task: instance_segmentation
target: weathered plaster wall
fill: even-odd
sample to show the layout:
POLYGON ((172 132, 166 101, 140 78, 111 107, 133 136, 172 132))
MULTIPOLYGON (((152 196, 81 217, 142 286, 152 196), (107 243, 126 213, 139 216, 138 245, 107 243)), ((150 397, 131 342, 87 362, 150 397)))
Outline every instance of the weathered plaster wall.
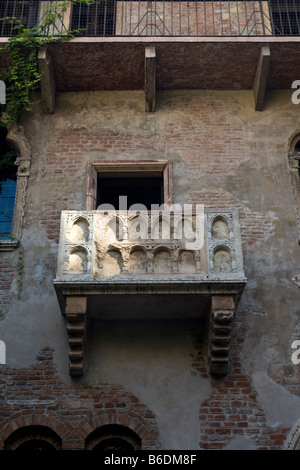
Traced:
MULTIPOLYGON (((299 253, 296 211, 287 156, 289 139, 300 130, 299 110, 291 101, 290 91, 268 92, 265 112, 254 113, 252 92, 200 91, 158 92, 156 113, 145 115, 143 92, 66 93, 58 96, 54 115, 41 115, 39 102, 23 119, 26 135, 32 146, 32 160, 27 195, 21 249, 11 253, 2 253, 4 278, 12 279, 3 291, 11 296, 0 323, 0 337, 7 344, 7 365, 4 370, 14 371, 31 367, 42 348, 53 348, 54 356, 55 381, 69 386, 73 383, 68 374, 67 342, 65 322, 61 315, 53 286, 56 269, 57 246, 61 210, 85 210, 87 167, 89 161, 169 159, 173 161, 174 202, 203 203, 208 207, 223 209, 235 207, 239 212, 246 274, 248 281, 237 312, 234 331, 231 374, 221 381, 211 380, 205 372, 201 338, 202 325, 194 323, 143 322, 139 323, 106 322, 96 323, 90 331, 90 366, 88 374, 78 384, 119 384, 154 412, 162 448, 180 449, 211 448, 280 448, 288 432, 297 420, 300 401, 298 366, 291 363, 292 341, 300 338, 298 298, 300 290, 290 279, 299 273, 299 253)), ((19 409, 16 404, 4 412, 6 417, 19 409)))

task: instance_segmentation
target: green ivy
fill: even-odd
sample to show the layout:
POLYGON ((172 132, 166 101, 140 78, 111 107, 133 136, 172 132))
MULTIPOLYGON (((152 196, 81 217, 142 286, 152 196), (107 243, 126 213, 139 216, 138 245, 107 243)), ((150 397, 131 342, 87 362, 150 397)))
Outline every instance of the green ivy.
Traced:
MULTIPOLYGON (((35 28, 26 28, 16 17, 6 18, 0 18, 0 21, 9 21, 13 26, 13 35, 2 49, 8 50, 10 55, 10 64, 7 70, 0 74, 0 79, 3 80, 6 86, 6 105, 0 105, 0 125, 8 128, 16 123, 22 111, 31 109, 32 100, 31 102, 32 93, 37 90, 41 78, 38 65, 38 52, 42 46, 60 41, 69 40, 81 32, 77 30, 68 30, 54 35, 48 34, 57 19, 62 19, 63 15, 67 10, 70 4, 71 0, 65 0, 65 1, 54 3, 46 10, 43 20, 39 26, 35 28)), ((73 0, 73 3, 82 3, 88 5, 95 3, 95 0, 73 0)))

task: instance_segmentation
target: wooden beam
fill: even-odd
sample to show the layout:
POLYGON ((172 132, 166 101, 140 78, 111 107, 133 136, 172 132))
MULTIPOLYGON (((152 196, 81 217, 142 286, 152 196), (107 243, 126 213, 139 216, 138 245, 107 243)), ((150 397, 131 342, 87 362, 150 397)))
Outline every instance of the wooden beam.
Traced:
POLYGON ((39 51, 38 55, 38 59, 39 71, 41 75, 40 83, 41 89, 42 100, 43 108, 44 113, 49 114, 54 113, 55 103, 55 84, 53 66, 51 58, 49 52, 44 45, 39 51))
POLYGON ((156 52, 155 47, 146 47, 145 52, 145 108, 146 112, 155 112, 156 83, 156 52))
POLYGON ((264 103, 266 86, 268 74, 270 57, 270 50, 269 46, 262 46, 261 49, 257 67, 256 74, 253 86, 253 90, 255 106, 255 111, 263 111, 264 107, 264 103))

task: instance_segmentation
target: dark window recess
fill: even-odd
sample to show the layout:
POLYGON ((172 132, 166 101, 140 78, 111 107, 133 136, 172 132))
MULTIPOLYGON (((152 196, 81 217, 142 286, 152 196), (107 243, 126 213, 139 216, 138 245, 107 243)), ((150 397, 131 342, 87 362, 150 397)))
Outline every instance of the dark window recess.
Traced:
POLYGON ((270 8, 272 28, 275 35, 281 35, 296 36, 300 34, 300 5, 298 0, 270 0, 269 4, 270 8))
POLYGON ((104 204, 111 204, 116 210, 120 210, 119 199, 120 196, 127 196, 127 205, 126 209, 128 209, 134 204, 143 204, 149 211, 152 204, 160 205, 164 203, 163 196, 163 181, 162 177, 139 177, 135 178, 131 177, 109 178, 104 178, 100 176, 98 179, 97 207, 104 204))
POLYGON ((74 3, 72 6, 72 12, 71 29, 74 30, 81 30, 84 36, 112 36, 115 34, 116 2, 109 0, 103 0, 102 2, 89 5, 78 3, 79 4, 74 3))
POLYGON ((55 451, 55 447, 48 442, 41 439, 32 439, 19 445, 16 450, 21 451, 55 451))
POLYGON ((13 216, 16 192, 17 180, 17 168, 14 163, 17 157, 16 152, 9 147, 5 141, 7 132, 4 128, 0 128, 0 239, 9 239, 12 229, 13 216))
POLYGON ((128 442, 123 439, 119 438, 110 438, 102 441, 96 445, 93 449, 93 450, 104 451, 108 451, 112 450, 117 451, 133 451, 134 449, 132 445, 128 442))
POLYGON ((39 4, 39 0, 25 0, 21 2, 17 0, 10 0, 6 1, 0 1, 0 18, 5 18, 5 20, 0 22, 0 36, 9 36, 17 34, 19 30, 14 28, 20 24, 28 28, 32 28, 37 26, 38 18, 39 4), (17 18, 18 21, 11 21, 10 18, 17 18))
POLYGON ((87 437, 86 442, 86 448, 88 449, 102 451, 109 451, 113 450, 118 451, 131 451, 141 448, 141 440, 139 436, 132 430, 124 426, 115 424, 105 425, 95 430, 87 437))

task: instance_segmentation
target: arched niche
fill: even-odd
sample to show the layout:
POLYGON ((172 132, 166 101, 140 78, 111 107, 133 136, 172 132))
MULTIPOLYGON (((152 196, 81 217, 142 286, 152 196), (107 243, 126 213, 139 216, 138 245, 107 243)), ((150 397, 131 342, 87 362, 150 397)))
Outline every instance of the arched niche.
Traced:
POLYGON ((70 251, 68 263, 68 273, 73 274, 82 274, 87 272, 88 258, 87 252, 85 248, 78 246, 80 247, 75 247, 70 251))
POLYGON ((196 236, 194 224, 192 218, 192 217, 183 215, 175 224, 174 229, 174 238, 180 240, 184 240, 189 241, 191 242, 195 240, 195 236, 196 236))
POLYGON ((138 246, 133 248, 130 252, 129 256, 128 269, 130 273, 135 274, 143 274, 147 272, 147 257, 145 249, 142 247, 138 246))
POLYGON ((147 240, 148 238, 148 218, 140 214, 137 214, 137 215, 131 218, 129 222, 128 233, 130 239, 138 241, 139 240, 147 240))
POLYGON ((230 238, 230 233, 229 229, 228 224, 224 217, 218 217, 213 220, 211 230, 211 235, 213 239, 222 240, 226 240, 230 238))
POLYGON ((85 218, 81 217, 74 221, 74 222, 71 229, 69 237, 69 240, 74 243, 83 243, 88 242, 90 233, 88 221, 85 218))
POLYGON ((106 227, 106 231, 105 235, 106 239, 111 241, 116 240, 122 241, 124 239, 126 230, 124 226, 124 224, 121 218, 117 216, 113 215, 110 219, 106 227))
MULTIPOLYGON (((169 216, 165 215, 160 215, 158 214, 151 219, 151 233, 150 238, 153 240, 157 241, 166 240, 170 240, 171 238, 171 220, 169 216)), ((152 213, 151 216, 152 218, 152 213)))
POLYGON ((232 269, 232 259, 230 251, 228 247, 223 246, 219 246, 214 250, 213 255, 213 267, 215 271, 220 272, 230 272, 232 269))
POLYGON ((115 276, 121 273, 123 269, 123 263, 122 256, 120 251, 116 249, 111 249, 106 252, 103 260, 103 264, 102 273, 104 277, 110 278, 115 276))
POLYGON ((196 269, 195 256, 193 251, 186 250, 182 250, 179 254, 178 259, 178 271, 181 273, 187 273, 187 274, 196 272, 196 269))
POLYGON ((165 274, 172 273, 172 261, 171 254, 169 250, 165 248, 160 248, 155 251, 155 252, 153 261, 154 273, 159 274, 165 274))

